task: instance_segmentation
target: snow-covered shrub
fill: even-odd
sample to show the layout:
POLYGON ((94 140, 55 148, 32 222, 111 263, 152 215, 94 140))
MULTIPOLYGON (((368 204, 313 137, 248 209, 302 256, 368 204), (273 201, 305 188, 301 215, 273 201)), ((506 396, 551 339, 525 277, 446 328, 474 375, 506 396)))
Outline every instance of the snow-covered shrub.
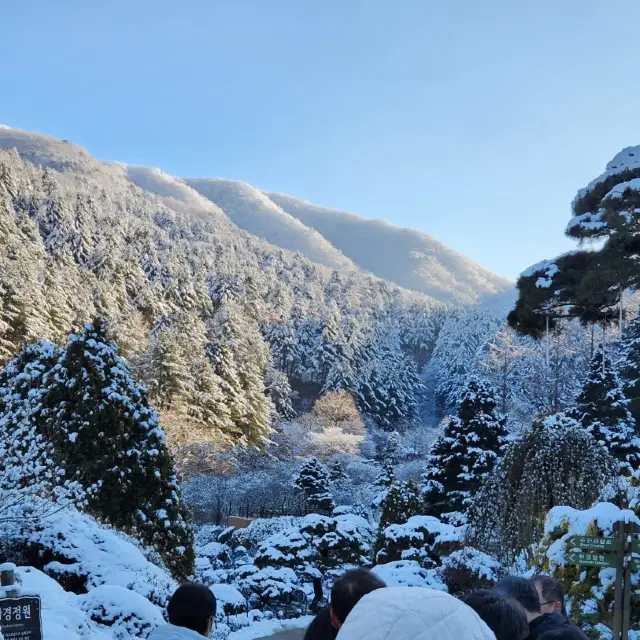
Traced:
POLYGON ((413 560, 426 567, 431 567, 437 564, 440 557, 446 555, 461 545, 464 533, 464 529, 444 523, 433 516, 412 516, 405 524, 393 524, 384 529, 379 536, 379 542, 380 548, 376 555, 376 563, 381 564, 402 560, 413 560))
POLYGON ((441 580, 436 570, 423 568, 418 562, 411 560, 401 560, 375 566, 372 571, 389 587, 407 586, 412 587, 423 587, 446 591, 447 587, 441 580))
POLYGON ((123 534, 100 525, 90 516, 71 509, 66 509, 57 512, 32 529, 21 531, 19 541, 24 544, 27 563, 42 570, 57 580, 68 590, 79 594, 102 585, 116 585, 130 589, 163 608, 177 586, 166 570, 148 561, 134 540, 123 534))
POLYGON ((370 524, 362 517, 350 514, 331 517, 310 514, 302 520, 300 531, 313 551, 309 559, 321 572, 345 565, 362 565, 369 561, 374 533, 370 524))
POLYGON ((239 570, 236 574, 237 585, 248 601, 250 606, 254 608, 267 608, 277 611, 291 604, 304 602, 307 598, 294 571, 287 567, 276 567, 268 566, 261 569, 251 570, 239 570))
POLYGON ((217 542, 213 541, 201 546, 196 546, 196 556, 200 561, 204 558, 208 560, 211 568, 215 569, 219 569, 230 565, 232 557, 231 550, 228 546, 217 542))
POLYGON ((161 610, 139 594, 124 587, 111 585, 103 585, 90 590, 87 594, 79 596, 78 600, 81 610, 102 627, 116 640, 128 640, 132 638, 147 638, 151 631, 156 627, 165 623, 161 610))
POLYGON ((54 580, 35 568, 22 566, 17 569, 16 578, 20 585, 21 595, 40 595, 42 606, 41 610, 43 630, 43 636, 46 640, 62 638, 66 640, 109 640, 112 636, 100 628, 79 606, 79 596, 66 591, 54 580))
MULTIPOLYGON (((567 545, 566 539, 573 535, 602 537, 612 536, 615 522, 624 520, 640 524, 640 519, 631 511, 621 509, 610 503, 599 503, 588 509, 579 510, 563 506, 554 507, 547 515, 544 527, 544 533, 531 566, 538 572, 553 576, 561 582, 568 596, 568 608, 571 618, 595 638, 604 640, 609 637, 612 620, 614 593, 615 568, 581 567, 568 564, 566 560, 566 553, 573 549, 567 545)), ((631 626, 637 628, 640 623, 640 609, 637 604, 640 598, 640 586, 635 576, 632 580, 631 609, 631 626)))
MULTIPOLYGON (((250 550, 256 548, 270 536, 290 529, 297 526, 300 522, 300 518, 288 516, 280 516, 282 517, 264 518, 257 519, 251 522, 248 527, 241 529, 234 529, 229 539, 229 546, 235 546, 240 545, 250 550)), ((220 542, 224 541, 219 537, 220 542)))
POLYGON ((264 542, 259 545, 254 561, 257 567, 285 567, 303 570, 312 554, 308 541, 298 528, 292 527, 287 530, 268 537, 264 542))
POLYGON ((194 535, 194 544, 196 548, 200 548, 211 542, 217 542, 219 536, 224 529, 224 527, 211 524, 201 524, 196 527, 194 535))
POLYGON ((465 547, 441 558, 441 565, 437 571, 443 582, 451 595, 462 596, 476 590, 493 587, 505 572, 501 565, 496 559, 489 555, 471 547, 465 547))
POLYGON ((217 614, 226 616, 227 617, 241 614, 247 612, 247 600, 239 590, 232 585, 224 584, 214 584, 209 587, 216 597, 217 605, 217 614))

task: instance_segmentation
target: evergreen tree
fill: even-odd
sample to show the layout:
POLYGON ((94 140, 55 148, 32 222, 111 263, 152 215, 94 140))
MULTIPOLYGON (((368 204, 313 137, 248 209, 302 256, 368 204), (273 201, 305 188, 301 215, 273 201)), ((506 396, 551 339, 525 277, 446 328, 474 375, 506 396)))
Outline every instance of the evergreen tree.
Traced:
POLYGON ((155 547, 175 576, 184 578, 193 572, 193 533, 186 521, 186 511, 164 434, 159 425, 157 413, 149 406, 144 390, 135 382, 127 365, 119 355, 117 345, 108 339, 101 321, 96 320, 79 334, 71 336, 55 367, 45 376, 44 383, 47 388, 41 404, 45 435, 53 441, 57 453, 65 463, 68 476, 80 475, 87 486, 97 485, 90 498, 89 508, 96 516, 138 536, 142 542, 155 547))
POLYGON ((384 464, 381 473, 379 474, 374 482, 374 486, 378 488, 379 490, 373 501, 372 505, 377 508, 381 506, 387 494, 389 489, 396 482, 396 478, 393 465, 388 459, 384 464))
POLYGON ((295 394, 292 390, 286 375, 283 372, 271 367, 268 371, 265 381, 267 395, 271 400, 275 408, 276 413, 283 421, 292 421, 297 415, 292 403, 295 394))
POLYGON ((610 359, 599 348, 592 359, 588 375, 576 400, 576 406, 570 413, 597 441, 606 447, 613 457, 619 461, 623 470, 627 473, 631 473, 640 467, 640 440, 635 433, 635 423, 629 409, 629 401, 625 395, 617 373, 613 367, 610 359))
POLYGON ((564 505, 578 509, 587 509, 602 497, 603 489, 617 476, 615 460, 578 422, 562 413, 535 420, 532 427, 508 446, 505 453, 474 499, 469 512, 469 534, 473 545, 504 560, 505 564, 511 564, 521 551, 539 539, 542 534, 546 513, 555 506, 564 505))
POLYGON ((422 507, 422 502, 419 490, 414 481, 405 482, 401 481, 396 481, 389 488, 386 495, 381 504, 381 514, 379 526, 380 533, 391 524, 402 524, 408 521, 412 517, 421 513, 422 507))
POLYGON ((458 406, 458 415, 445 419, 443 434, 436 442, 430 455, 428 468, 422 477, 422 492, 427 504, 427 513, 439 517, 446 513, 463 513, 468 508, 471 498, 494 467, 506 442, 505 418, 497 413, 494 392, 490 385, 476 378, 471 378, 458 406))
POLYGON ((331 482, 335 485, 339 485, 344 483, 348 479, 343 462, 339 459, 335 459, 331 464, 329 471, 330 478, 331 482))
POLYGON ((640 313, 635 319, 626 326, 624 336, 622 347, 622 358, 620 364, 620 374, 623 382, 625 395, 629 400, 629 409, 635 421, 636 431, 640 430, 640 313))
POLYGON ((311 458, 304 462, 295 481, 296 484, 305 496, 309 511, 322 514, 330 514, 335 506, 329 488, 329 475, 326 469, 318 462, 316 458, 311 458))
POLYGON ((392 431, 387 438, 384 448, 383 457, 385 461, 389 461, 393 464, 397 464, 401 446, 401 439, 400 434, 396 431, 392 431))
POLYGON ((242 315, 238 306, 231 303, 223 303, 215 314, 210 331, 210 341, 206 349, 216 374, 221 381, 223 393, 226 397, 233 429, 231 434, 238 443, 250 446, 263 446, 270 432, 270 417, 274 407, 265 392, 264 378, 267 372, 270 360, 269 350, 256 325, 252 320, 242 315))
POLYGON ((79 474, 66 473, 64 461, 57 461, 52 443, 46 439, 38 427, 44 390, 43 377, 55 367, 59 354, 59 349, 50 343, 39 341, 23 349, 0 373, 0 461, 0 520, 6 519, 17 522, 28 513, 30 518, 44 516, 66 505, 85 506, 87 493, 78 480, 79 474), (45 498, 42 502, 29 498, 45 498))

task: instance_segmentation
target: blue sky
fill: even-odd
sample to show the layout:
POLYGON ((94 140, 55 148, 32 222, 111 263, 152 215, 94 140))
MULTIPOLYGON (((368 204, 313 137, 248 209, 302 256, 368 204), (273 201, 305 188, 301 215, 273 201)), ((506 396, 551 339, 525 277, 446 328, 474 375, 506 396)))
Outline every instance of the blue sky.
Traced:
POLYGON ((489 0, 34 0, 4 3, 2 9, 0 122, 73 140, 100 158, 157 166, 180 176, 219 176, 241 179, 264 189, 280 191, 326 205, 426 231, 495 272, 513 278, 529 264, 572 247, 563 234, 574 192, 602 171, 607 161, 624 146, 640 143, 640 93, 638 82, 640 3, 635 0, 536 0, 532 2, 489 0))

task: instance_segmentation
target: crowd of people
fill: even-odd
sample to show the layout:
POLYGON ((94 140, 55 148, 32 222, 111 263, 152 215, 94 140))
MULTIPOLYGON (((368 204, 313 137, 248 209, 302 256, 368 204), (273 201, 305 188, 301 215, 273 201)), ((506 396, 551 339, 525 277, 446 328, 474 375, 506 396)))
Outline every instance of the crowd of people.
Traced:
MULTIPOLYGON (((425 588, 389 587, 373 573, 366 569, 356 569, 347 572, 334 583, 329 605, 318 613, 306 631, 304 640, 525 640, 588 640, 586 634, 568 619, 565 607, 565 595, 559 582, 548 576, 537 576, 530 580, 519 577, 506 577, 493 588, 475 591, 462 600, 440 591, 425 588)), ((216 599, 209 588, 197 584, 187 584, 180 587, 171 598, 167 611, 169 623, 154 630, 148 640, 198 640, 211 634, 216 614, 216 599)))

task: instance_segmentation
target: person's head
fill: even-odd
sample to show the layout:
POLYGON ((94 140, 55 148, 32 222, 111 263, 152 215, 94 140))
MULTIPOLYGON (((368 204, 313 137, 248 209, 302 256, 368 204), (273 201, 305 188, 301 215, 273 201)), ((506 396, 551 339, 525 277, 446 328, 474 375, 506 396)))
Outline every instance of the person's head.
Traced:
POLYGON ((479 590, 472 593, 464 599, 464 603, 473 609, 494 633, 497 640, 523 640, 529 635, 529 628, 527 619, 521 606, 494 590, 479 590))
POLYGON ((338 635, 338 640, 417 640, 495 640, 495 636, 478 614, 461 601, 445 592, 426 588, 404 587, 394 587, 375 590, 362 598, 347 618, 338 635))
POLYGON ((564 590, 560 582, 550 576, 542 575, 537 575, 532 580, 538 592, 541 606, 541 613, 551 613, 558 612, 566 615, 565 602, 565 597, 564 590))
POLYGON ((362 597, 377 589, 385 587, 385 583, 373 573, 366 569, 357 569, 348 571, 334 583, 331 593, 330 613, 332 623, 336 629, 340 629, 349 614, 362 597))
POLYGON ((332 623, 329 608, 323 608, 316 616, 307 629, 303 640, 335 640, 338 631, 332 623))
POLYGON ((214 595, 209 588, 203 585, 191 583, 187 583, 179 587, 170 599, 167 610, 169 621, 171 625, 187 628, 206 637, 211 631, 216 613, 217 603, 214 595))
POLYGON ((532 581, 522 578, 513 576, 509 576, 499 581, 494 589, 506 598, 516 601, 523 609, 529 623, 530 622, 541 615, 540 599, 537 590, 532 581))

